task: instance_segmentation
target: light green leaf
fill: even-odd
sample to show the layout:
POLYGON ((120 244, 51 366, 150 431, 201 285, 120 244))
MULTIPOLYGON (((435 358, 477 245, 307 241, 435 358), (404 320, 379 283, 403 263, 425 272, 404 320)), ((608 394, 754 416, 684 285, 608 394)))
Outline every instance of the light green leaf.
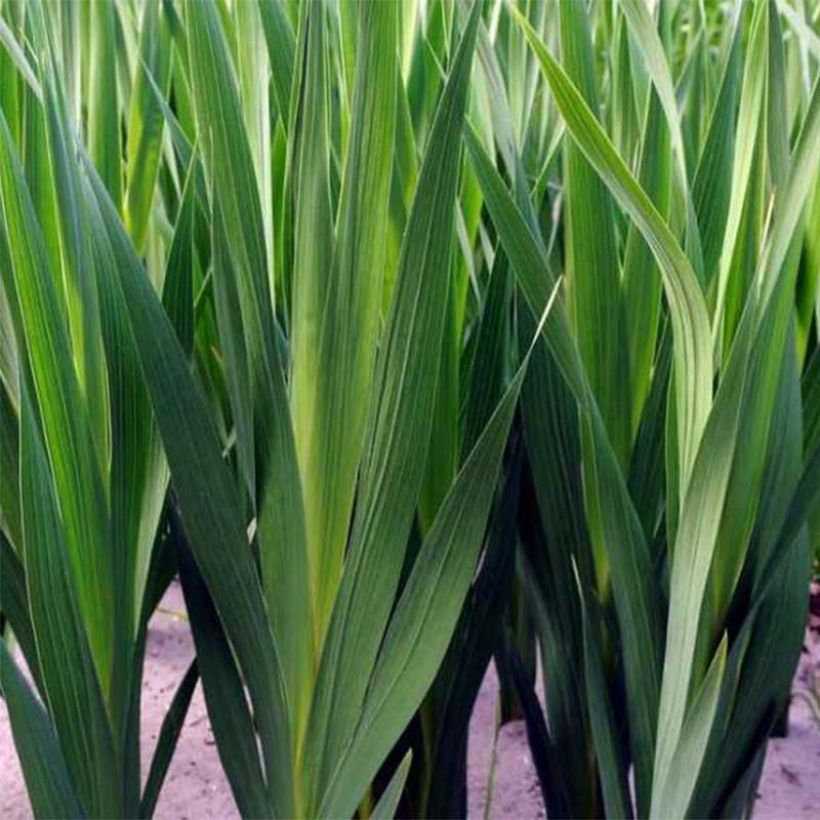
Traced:
POLYGON ((716 712, 726 661, 728 639, 724 636, 713 659, 699 692, 687 714, 672 761, 670 778, 653 789, 650 818, 685 817, 693 793, 716 712))
POLYGON ((124 222, 139 253, 143 250, 159 171, 163 137, 164 116, 151 86, 150 74, 163 95, 167 95, 170 87, 172 50, 171 38, 164 3, 152 0, 143 4, 140 26, 138 53, 139 62, 130 99, 130 109, 127 134, 127 185, 124 203, 124 222))
POLYGON ((345 816, 352 812, 369 780, 375 775, 379 764, 403 731, 433 680, 446 651, 475 571, 506 442, 530 356, 558 292, 556 285, 537 330, 534 341, 444 500, 414 564, 390 622, 374 672, 352 744, 333 772, 319 811, 320 815, 345 816))
MULTIPOLYGON (((77 587, 77 598, 89 631, 91 650, 105 690, 111 673, 113 596, 111 559, 106 540, 106 503, 86 405, 83 401, 71 356, 68 326, 31 201, 4 117, 0 116, 0 199, 2 203, 3 229, 7 234, 29 362, 45 439, 52 467, 71 565, 77 587)), ((92 335, 91 344, 100 345, 92 335)))
MULTIPOLYGON (((337 590, 344 557, 360 459, 364 442, 365 424, 371 400, 382 291, 382 274, 385 264, 388 209, 394 140, 397 69, 395 50, 396 11, 392 4, 376 3, 360 4, 360 42, 365 44, 358 57, 356 86, 353 96, 353 117, 339 208, 337 237, 323 305, 315 371, 305 371, 305 377, 315 382, 312 405, 301 408, 305 414, 304 424, 309 432, 302 464, 308 535, 318 615, 316 626, 317 649, 320 645, 337 590)), ((305 240, 316 244, 315 232, 305 240)))
MULTIPOLYGON (((268 614, 287 679, 288 696, 295 715, 301 714, 309 691, 311 617, 303 503, 283 368, 278 347, 269 284, 262 214, 249 144, 245 133, 236 80, 218 10, 213 0, 192 0, 186 4, 186 20, 198 133, 218 226, 222 220, 239 304, 239 314, 232 319, 242 324, 250 390, 236 398, 252 411, 255 461, 255 499, 262 574, 268 614)), ((228 275, 228 271, 216 271, 215 275, 228 275)))
POLYGON ((660 268, 669 305, 675 343, 675 395, 677 407, 682 491, 686 488, 692 465, 711 404, 712 394, 712 362, 709 320, 703 295, 692 267, 665 222, 619 156, 577 89, 526 20, 518 14, 517 19, 526 32, 531 46, 537 55, 556 102, 571 135, 621 205, 633 219, 654 254, 660 268))
POLYGON ((448 288, 448 270, 462 128, 478 14, 477 4, 460 43, 432 128, 404 240, 391 309, 380 350, 374 384, 377 400, 371 403, 361 481, 348 556, 322 656, 305 753, 309 789, 316 803, 309 808, 315 812, 324 789, 356 726, 370 674, 393 601, 420 486, 428 442, 439 355, 438 344, 443 328, 448 288))
MULTIPOLYGON (((621 464, 626 464, 630 435, 630 392, 623 389, 628 377, 629 358, 622 354, 627 343, 611 196, 578 145, 571 141, 565 144, 563 182, 566 201, 564 216, 565 269, 571 301, 570 311, 578 347, 590 384, 595 395, 612 445, 621 464)), ((592 111, 598 108, 591 38, 586 10, 582 2, 559 2, 561 50, 566 71, 592 111)))
POLYGON ((91 50, 89 58, 90 75, 88 80, 90 93, 88 110, 89 152, 118 210, 121 206, 122 194, 122 164, 120 111, 117 87, 115 17, 118 13, 114 0, 99 0, 89 5, 90 46, 91 50))
POLYGON ((395 816, 396 811, 409 772, 412 759, 412 750, 408 750, 401 762, 393 774, 388 784, 371 813, 371 820, 392 820, 395 816))
POLYGON ((54 486, 45 451, 37 430, 33 407, 24 391, 21 418, 21 466, 20 485, 23 531, 23 552, 32 625, 37 645, 40 670, 46 696, 69 772, 83 806, 92 815, 114 815, 121 811, 114 743, 107 720, 106 706, 78 605, 54 486))

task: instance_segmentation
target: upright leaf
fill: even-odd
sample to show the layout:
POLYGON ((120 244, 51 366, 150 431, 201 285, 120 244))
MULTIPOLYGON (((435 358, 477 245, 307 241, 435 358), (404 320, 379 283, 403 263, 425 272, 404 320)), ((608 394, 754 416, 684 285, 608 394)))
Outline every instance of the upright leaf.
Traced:
POLYGON ((115 17, 118 13, 114 0, 101 0, 89 5, 90 48, 89 67, 90 74, 88 80, 90 95, 88 111, 89 121, 89 148, 90 154, 113 200, 119 209, 122 201, 122 164, 120 110, 117 85, 115 17))
MULTIPOLYGON (((333 772, 318 813, 345 816, 353 811, 363 790, 413 714, 430 684, 444 655, 475 569, 506 442, 529 358, 528 353, 460 471, 423 544, 391 619, 352 743, 333 772)), ((545 310, 545 319, 557 294, 557 287, 545 310)))
POLYGON ((32 622, 38 649, 38 656, 45 693, 71 777, 84 808, 89 814, 110 815, 119 813, 120 800, 114 745, 108 724, 105 702, 79 609, 51 473, 36 425, 33 408, 24 393, 21 421, 21 500, 24 540, 23 550, 32 622))
POLYGON ((75 818, 83 817, 84 813, 73 790, 66 764, 50 721, 43 707, 32 694, 28 684, 16 665, 4 641, 0 641, 0 687, 8 709, 12 733, 32 806, 35 816, 75 818))
MULTIPOLYGON (((579 147, 573 141, 564 144, 565 236, 565 266, 578 347, 591 385, 596 397, 613 447, 621 463, 625 463, 629 445, 630 393, 622 388, 628 376, 628 357, 622 355, 627 344, 611 196, 579 147)), ((586 10, 582 2, 559 3, 562 60, 567 72, 593 112, 598 108, 591 38, 586 10)))
POLYGON ((438 361, 438 340, 442 332, 448 288, 448 271, 462 125, 479 11, 477 3, 462 38, 433 124, 404 241, 391 308, 380 351, 374 384, 377 398, 370 408, 361 484, 347 561, 322 654, 305 755, 309 787, 319 808, 320 789, 329 780, 356 725, 372 667, 392 604, 422 476, 430 428, 438 361))
MULTIPOLYGON (((218 221, 222 220, 238 298, 241 321, 248 369, 249 394, 236 397, 252 412, 255 461, 255 498, 263 582, 271 625, 287 678, 288 695, 298 715, 308 694, 311 623, 303 502, 283 369, 277 339, 269 286, 264 230, 253 163, 243 121, 236 80, 218 10, 213 0, 192 0, 186 4, 189 50, 198 132, 218 221)), ((223 270, 216 275, 229 275, 223 270)))
MULTIPOLYGON (((357 79, 353 99, 353 116, 339 209, 338 228, 328 286, 324 295, 318 346, 317 370, 305 374, 316 383, 313 404, 303 408, 310 431, 302 465, 309 549, 312 560, 313 592, 317 597, 317 634, 321 640, 332 608, 342 568, 360 458, 364 442, 364 427, 371 399, 386 250, 386 240, 394 138, 397 71, 394 5, 374 2, 360 4, 359 41, 365 45, 357 58, 357 79)), ((317 241, 313 235, 305 241, 317 241)))
POLYGON ((68 325, 21 168, 4 117, 0 116, 0 195, 2 203, 3 228, 7 235, 29 360, 43 432, 52 467, 70 562, 77 587, 77 599, 88 628, 92 654, 105 690, 111 673, 113 600, 112 569, 105 531, 107 513, 104 493, 86 405, 83 401, 70 352, 68 325))
POLYGON ((130 100, 126 148, 127 152, 127 186, 123 209, 125 224, 138 251, 142 251, 150 218, 157 178, 159 172, 163 135, 164 115, 151 86, 152 79, 156 82, 161 93, 167 94, 170 86, 172 51, 171 37, 166 13, 160 0, 150 0, 143 4, 138 49, 139 61, 130 100))
POLYGON ((126 311, 170 467, 194 555, 240 664, 255 712, 269 785, 271 812, 278 817, 292 814, 291 735, 286 693, 281 662, 270 629, 263 594, 247 538, 236 486, 222 458, 222 450, 211 414, 174 331, 100 182, 92 181, 117 263, 108 275, 116 275, 122 301, 121 309, 126 311))

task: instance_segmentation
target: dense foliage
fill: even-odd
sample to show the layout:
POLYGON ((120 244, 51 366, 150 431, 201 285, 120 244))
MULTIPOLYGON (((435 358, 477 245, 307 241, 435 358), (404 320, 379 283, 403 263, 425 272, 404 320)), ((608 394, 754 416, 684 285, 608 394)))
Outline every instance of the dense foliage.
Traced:
POLYGON ((94 0, 0 0, 0 687, 36 816, 151 816, 199 679, 223 766, 242 816, 464 816, 468 718, 489 662, 496 658, 506 716, 524 715, 548 816, 748 816, 770 733, 786 706, 803 635, 811 558, 820 548, 820 5, 814 0, 514 0, 94 0), (140 706, 148 623, 169 584, 179 576, 197 652, 169 707, 148 773, 140 771, 140 706))

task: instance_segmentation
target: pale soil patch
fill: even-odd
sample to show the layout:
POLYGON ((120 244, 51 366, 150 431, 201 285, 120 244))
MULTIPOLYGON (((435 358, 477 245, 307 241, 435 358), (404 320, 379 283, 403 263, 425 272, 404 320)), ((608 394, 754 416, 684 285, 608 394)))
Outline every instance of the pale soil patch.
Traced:
POLYGON ((803 650, 794 683, 788 738, 775 738, 770 741, 755 810, 755 818, 798 820, 820 817, 820 728, 812 717, 809 703, 799 694, 814 689, 820 699, 820 613, 813 614, 820 601, 820 589, 815 585, 812 603, 813 613, 810 617, 810 627, 807 631, 803 650))
MULTIPOLYGON (((156 816, 168 820, 203 820, 239 817, 218 760, 201 692, 198 686, 164 787, 160 796, 156 816)), ((820 730, 812 721, 807 703, 796 697, 791 708, 789 737, 771 740, 755 812, 755 820, 796 820, 820 817, 820 730)), ((162 607, 151 622, 142 701, 143 774, 147 770, 161 722, 175 690, 194 654, 187 623, 181 615, 184 609, 180 588, 174 583, 163 600, 162 607)), ((496 761, 490 817, 520 820, 544 817, 544 810, 522 722, 514 722, 501 728, 495 752, 496 761)), ((488 776, 492 759, 498 681, 491 667, 482 685, 471 724, 468 781, 469 817, 480 818, 485 814, 488 776)), ((13 745, 5 706, 0 700, 0 819, 21 820, 32 816, 13 745)), ((795 681, 795 691, 805 690, 813 674, 820 673, 820 633, 807 631, 806 644, 795 681)))

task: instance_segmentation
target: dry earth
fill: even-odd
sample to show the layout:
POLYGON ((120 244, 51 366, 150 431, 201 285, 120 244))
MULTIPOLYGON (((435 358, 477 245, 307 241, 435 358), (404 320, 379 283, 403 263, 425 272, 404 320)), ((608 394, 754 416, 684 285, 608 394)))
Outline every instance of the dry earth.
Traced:
MULTIPOLYGON (((491 792, 489 817, 519 820, 544 817, 544 810, 522 723, 516 722, 503 726, 494 744, 497 680, 491 668, 483 683, 471 723, 468 780, 469 817, 484 818, 493 756, 496 763, 491 792)), ((755 812, 755 820, 796 820, 820 817, 820 727, 813 723, 808 705, 802 697, 793 697, 788 738, 771 740, 755 812)), ((205 820, 239 817, 221 769, 200 690, 198 686, 155 814, 168 820, 205 820)), ((143 771, 146 771, 163 716, 193 654, 181 593, 174 583, 150 625, 143 696, 143 771)), ((0 701, 0 819, 22 820, 31 816, 24 784, 14 750, 5 706, 0 701)), ((809 629, 794 686, 794 692, 805 692, 816 674, 820 686, 820 617, 814 616, 816 629, 809 629)))

